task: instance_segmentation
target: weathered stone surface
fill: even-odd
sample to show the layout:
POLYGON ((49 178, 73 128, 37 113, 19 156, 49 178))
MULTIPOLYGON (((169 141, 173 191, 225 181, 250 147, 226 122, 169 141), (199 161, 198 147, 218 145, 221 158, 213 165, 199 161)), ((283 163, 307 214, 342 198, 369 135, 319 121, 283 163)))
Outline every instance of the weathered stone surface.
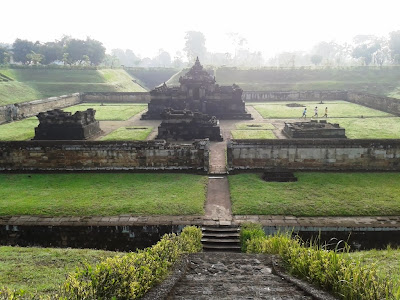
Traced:
POLYGON ((157 139, 163 139, 186 140, 203 139, 207 138, 211 141, 222 141, 222 138, 218 121, 215 117, 200 113, 186 110, 178 110, 166 109, 161 115, 163 120, 161 124, 158 128, 158 134, 157 139))
POLYGON ((160 119, 165 109, 170 108, 177 110, 181 110, 186 109, 196 111, 215 116, 219 119, 251 119, 251 115, 246 112, 244 103, 242 99, 243 90, 236 85, 228 86, 220 86, 216 84, 214 77, 204 70, 198 59, 189 72, 179 79, 180 87, 167 87, 165 83, 161 86, 156 88, 150 92, 151 100, 148 106, 148 112, 142 116, 142 119, 160 119))
POLYGON ((131 142, 115 141, 111 142, 95 141, 33 141, 11 142, 0 142, 0 171, 84 171, 107 170, 113 171, 117 170, 164 171, 184 171, 207 172, 209 163, 209 142, 205 140, 196 141, 191 144, 178 145, 168 143, 162 140, 156 141, 135 141, 131 142))
POLYGON ((334 124, 326 122, 326 120, 320 120, 319 122, 315 120, 311 120, 310 122, 301 122, 285 123, 285 127, 282 131, 287 137, 292 138, 346 138, 345 132, 345 128, 340 128, 339 124, 334 124))
POLYGON ((400 140, 373 140, 327 139, 292 139, 288 140, 233 140, 228 142, 227 153, 228 168, 230 171, 241 170, 264 170, 282 168, 292 171, 297 170, 329 170, 364 171, 379 170, 383 171, 392 170, 400 170, 400 140))
POLYGON ((40 113, 37 116, 40 123, 35 129, 35 135, 34 140, 84 140, 94 136, 100 134, 101 130, 99 126, 99 122, 95 120, 95 110, 90 108, 85 111, 78 111, 73 114, 56 109, 40 113))
POLYGON ((270 257, 265 255, 226 253, 200 253, 189 256, 189 265, 186 273, 171 292, 167 299, 209 299, 274 299, 278 300, 283 299, 313 299, 295 285, 291 284, 272 273, 272 265, 270 257))

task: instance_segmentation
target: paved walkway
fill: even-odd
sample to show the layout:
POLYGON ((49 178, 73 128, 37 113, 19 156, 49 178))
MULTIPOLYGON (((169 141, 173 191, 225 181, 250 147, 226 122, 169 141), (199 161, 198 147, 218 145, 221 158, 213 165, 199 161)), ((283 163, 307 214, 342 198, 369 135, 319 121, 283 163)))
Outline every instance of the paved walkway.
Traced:
POLYGON ((208 184, 207 199, 205 207, 205 218, 207 222, 205 225, 214 225, 216 221, 221 225, 230 225, 232 220, 232 216, 229 186, 228 180, 226 176, 221 176, 219 177, 210 177, 208 184))

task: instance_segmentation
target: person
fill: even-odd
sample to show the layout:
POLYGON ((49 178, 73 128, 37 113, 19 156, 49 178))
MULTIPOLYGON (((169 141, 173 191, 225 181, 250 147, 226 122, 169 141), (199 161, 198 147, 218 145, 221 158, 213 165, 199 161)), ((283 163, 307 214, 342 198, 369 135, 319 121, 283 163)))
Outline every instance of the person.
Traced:
POLYGON ((325 113, 323 117, 328 117, 327 113, 328 115, 328 109, 326 106, 325 111, 325 113))
POLYGON ((316 106, 314 110, 314 116, 312 117, 317 117, 318 119, 318 107, 316 106))
POLYGON ((305 107, 302 115, 302 117, 306 118, 307 111, 307 107, 306 109, 305 107))

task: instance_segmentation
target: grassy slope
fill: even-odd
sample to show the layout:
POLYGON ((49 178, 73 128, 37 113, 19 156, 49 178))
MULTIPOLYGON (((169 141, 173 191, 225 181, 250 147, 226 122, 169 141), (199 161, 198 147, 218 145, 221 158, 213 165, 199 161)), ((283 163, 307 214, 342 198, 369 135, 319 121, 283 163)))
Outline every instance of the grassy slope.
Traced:
POLYGON ((398 183, 400 179, 400 173, 311 173, 295 173, 299 181, 286 183, 272 182, 266 182, 261 179, 261 174, 242 174, 229 177, 233 214, 285 215, 306 216, 353 216, 400 215, 400 187, 398 183))
POLYGON ((40 121, 35 117, 31 117, 33 118, 28 118, 23 120, 4 124, 0 125, 0 141, 21 141, 31 139, 35 136, 35 132, 34 128, 38 126, 40 121))
POLYGON ((314 69, 303 68, 289 69, 251 69, 221 68, 217 69, 216 76, 218 84, 225 85, 235 83, 245 90, 322 90, 326 89, 331 90, 335 89, 346 90, 354 90, 400 98, 400 67, 385 67, 381 69, 374 67, 351 67, 347 68, 336 68, 314 69))
POLYGON ((147 174, 117 173, 105 174, 97 173, 95 174, 0 174, 0 181, 2 185, 0 192, 0 215, 35 215, 58 216, 105 216, 125 214, 144 215, 178 215, 203 214, 207 177, 185 174, 147 174))
POLYGON ((131 77, 125 71, 120 69, 88 70, 49 69, 0 69, 0 72, 14 79, 14 81, 0 83, 0 105, 28 101, 78 92, 98 92, 102 91, 107 92, 141 92, 146 91, 141 87, 133 82, 131 77))
POLYGON ((59 288, 65 281, 67 275, 83 262, 87 262, 93 264, 99 262, 101 258, 112 257, 120 254, 116 252, 84 249, 64 249, 42 248, 27 248, 3 246, 0 249, 0 287, 5 286, 12 289, 18 290, 23 289, 31 293, 37 293, 43 296, 48 295, 53 295, 59 292, 59 288))

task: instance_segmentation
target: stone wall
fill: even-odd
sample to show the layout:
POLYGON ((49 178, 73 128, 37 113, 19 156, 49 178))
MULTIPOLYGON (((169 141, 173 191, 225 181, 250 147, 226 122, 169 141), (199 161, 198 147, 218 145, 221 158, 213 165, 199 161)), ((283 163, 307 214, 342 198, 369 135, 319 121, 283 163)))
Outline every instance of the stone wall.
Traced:
MULTIPOLYGON (((80 93, 75 93, 75 94, 59 96, 60 97, 54 97, 26 102, 14 104, 15 108, 16 106, 14 120, 22 119, 28 117, 36 116, 39 112, 43 112, 49 110, 62 108, 78 104, 81 102, 80 93)), ((9 121, 10 107, 13 105, 8 105, 0 107, 0 124, 4 123, 9 121)))
POLYGON ((318 101, 333 100, 347 100, 347 91, 333 90, 320 91, 318 90, 312 90, 308 91, 244 91, 242 97, 244 101, 248 102, 252 102, 277 101, 295 101, 314 100, 318 101))
POLYGON ((289 140, 232 140, 228 142, 227 155, 228 170, 232 171, 245 170, 256 170, 282 168, 295 171, 298 170, 313 170, 318 171, 322 170, 349 171, 400 171, 400 140, 320 140, 293 139, 289 140))
POLYGON ((157 141, 141 141, 125 142, 121 141, 111 142, 87 141, 34 141, 12 142, 0 142, 0 171, 118 171, 122 170, 133 171, 189 171, 202 173, 208 171, 209 159, 209 140, 199 140, 190 144, 180 145, 167 143, 162 140, 157 141))
POLYGON ((150 103, 150 94, 147 92, 88 92, 81 95, 83 102, 104 103, 150 103))
POLYGON ((400 99, 392 98, 383 96, 375 95, 368 94, 359 92, 352 92, 347 92, 347 101, 351 102, 379 110, 400 116, 400 99))

